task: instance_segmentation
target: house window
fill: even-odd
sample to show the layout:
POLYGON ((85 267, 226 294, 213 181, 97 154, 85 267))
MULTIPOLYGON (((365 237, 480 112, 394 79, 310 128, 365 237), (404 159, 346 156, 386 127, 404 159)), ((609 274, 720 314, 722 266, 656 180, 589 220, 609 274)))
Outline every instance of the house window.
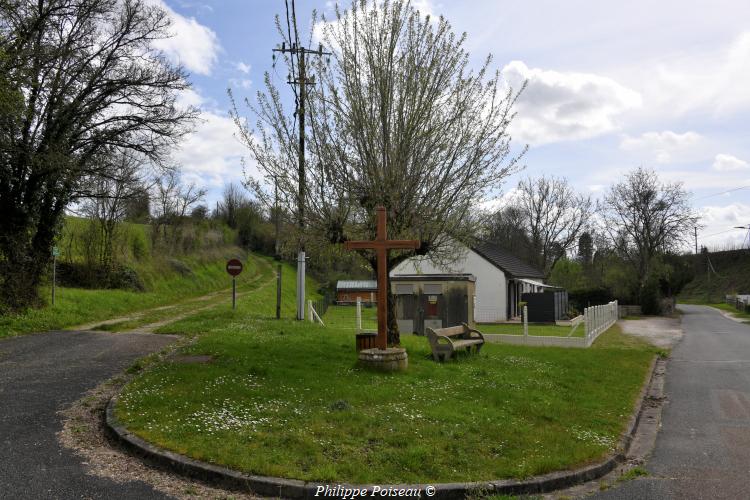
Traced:
POLYGON ((425 296, 426 295, 442 295, 442 284, 425 284, 423 288, 425 296))
POLYGON ((414 285, 412 284, 396 284, 396 295, 410 295, 414 293, 414 285))

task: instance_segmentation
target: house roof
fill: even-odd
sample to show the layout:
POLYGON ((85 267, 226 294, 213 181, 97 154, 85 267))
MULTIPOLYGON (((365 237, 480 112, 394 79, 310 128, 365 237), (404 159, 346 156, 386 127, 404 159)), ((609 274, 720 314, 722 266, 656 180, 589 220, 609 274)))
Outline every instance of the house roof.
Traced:
POLYGON ((340 280, 337 282, 336 289, 339 290, 377 290, 377 281, 373 280, 340 280))
POLYGON ((391 281, 467 281, 476 282, 476 277, 471 274, 405 274, 403 275, 397 275, 391 276, 391 281))
POLYGON ((522 261, 496 245, 489 242, 479 242, 471 248, 477 253, 504 272, 514 278, 533 278, 544 279, 544 273, 536 268, 522 261))

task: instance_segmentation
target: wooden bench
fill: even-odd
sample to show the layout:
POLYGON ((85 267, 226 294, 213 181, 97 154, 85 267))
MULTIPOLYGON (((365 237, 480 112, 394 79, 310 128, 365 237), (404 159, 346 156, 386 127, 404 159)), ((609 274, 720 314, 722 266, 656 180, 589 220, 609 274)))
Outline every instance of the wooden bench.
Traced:
POLYGON ((481 332, 471 328, 467 324, 463 323, 461 325, 447 328, 436 329, 428 328, 426 329, 428 340, 432 350, 432 354, 435 361, 448 360, 456 353, 458 349, 465 348, 468 353, 473 346, 477 355, 485 341, 481 332))

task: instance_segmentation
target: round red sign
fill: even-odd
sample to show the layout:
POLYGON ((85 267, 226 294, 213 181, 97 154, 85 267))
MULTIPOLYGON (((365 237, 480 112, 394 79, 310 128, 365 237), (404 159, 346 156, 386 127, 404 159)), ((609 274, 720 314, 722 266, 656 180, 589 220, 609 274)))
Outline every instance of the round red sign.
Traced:
POLYGON ((226 270, 230 275, 235 276, 239 275, 243 271, 243 266, 240 260, 236 259, 232 259, 227 262, 226 266, 226 270))

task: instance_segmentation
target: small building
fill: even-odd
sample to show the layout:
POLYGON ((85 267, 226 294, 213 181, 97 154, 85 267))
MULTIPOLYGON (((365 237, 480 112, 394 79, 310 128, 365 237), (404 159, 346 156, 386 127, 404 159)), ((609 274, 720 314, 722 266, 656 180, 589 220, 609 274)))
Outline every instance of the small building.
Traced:
POLYGON ((444 328, 465 323, 472 325, 474 321, 474 302, 476 278, 470 274, 440 274, 426 275, 415 274, 413 275, 400 275, 391 277, 391 287, 396 303, 396 317, 400 333, 411 333, 424 334, 426 328, 444 328))
POLYGON ((519 305, 523 293, 535 293, 558 289, 544 283, 544 273, 490 242, 480 242, 470 248, 462 245, 457 249, 459 254, 458 259, 449 267, 436 266, 425 256, 412 257, 401 263, 390 272, 392 282, 403 276, 422 275, 426 281, 430 276, 457 276, 470 274, 476 277, 475 288, 476 292, 473 304, 473 317, 476 322, 482 323, 501 322, 520 317, 521 312, 519 305))
POLYGON ((355 304, 358 298, 365 304, 374 304, 377 300, 377 281, 373 280, 338 280, 336 287, 336 300, 337 304, 355 304))

